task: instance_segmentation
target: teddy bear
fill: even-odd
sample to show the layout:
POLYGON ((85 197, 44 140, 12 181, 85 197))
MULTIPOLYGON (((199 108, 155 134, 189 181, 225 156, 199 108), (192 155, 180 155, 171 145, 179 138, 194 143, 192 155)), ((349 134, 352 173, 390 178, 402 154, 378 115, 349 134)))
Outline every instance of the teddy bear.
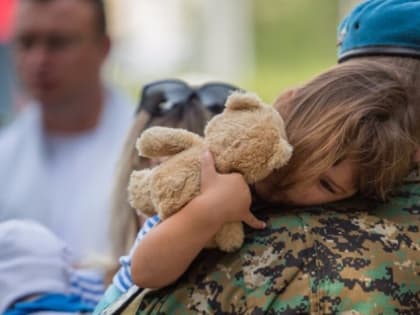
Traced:
MULTIPOLYGON (((214 157, 216 170, 221 173, 239 172, 248 184, 252 184, 264 178, 274 170, 279 168, 286 164, 292 155, 292 146, 288 143, 282 116, 271 106, 263 103, 259 97, 252 93, 234 92, 227 98, 224 111, 220 114, 213 117, 206 125, 203 137, 183 129, 162 127, 152 127, 144 131, 135 144, 140 155, 149 158, 156 158, 167 157, 165 161, 153 168, 133 171, 130 177, 128 188, 129 200, 132 207, 148 216, 158 214, 163 221, 179 210, 200 193, 200 158, 207 147, 214 157)), ((224 252, 231 252, 241 247, 244 240, 244 230, 241 222, 232 222, 224 225, 217 233, 207 247, 217 247, 224 252)))

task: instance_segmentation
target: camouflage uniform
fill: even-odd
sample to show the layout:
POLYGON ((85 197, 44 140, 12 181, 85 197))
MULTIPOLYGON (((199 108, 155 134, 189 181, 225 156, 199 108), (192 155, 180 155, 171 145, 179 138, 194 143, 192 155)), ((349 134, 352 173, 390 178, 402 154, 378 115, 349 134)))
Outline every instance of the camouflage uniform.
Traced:
POLYGON ((341 314, 382 314, 386 315, 399 314, 420 314, 420 234, 419 229, 420 213, 420 177, 412 177, 413 182, 407 183, 396 192, 389 203, 383 204, 368 203, 358 198, 335 204, 297 211, 273 209, 259 202, 258 216, 267 220, 268 226, 265 230, 247 230, 245 245, 237 253, 227 254, 216 251, 204 251, 185 274, 174 284, 164 289, 147 292, 139 302, 137 314, 169 314, 174 315, 197 314, 341 314))

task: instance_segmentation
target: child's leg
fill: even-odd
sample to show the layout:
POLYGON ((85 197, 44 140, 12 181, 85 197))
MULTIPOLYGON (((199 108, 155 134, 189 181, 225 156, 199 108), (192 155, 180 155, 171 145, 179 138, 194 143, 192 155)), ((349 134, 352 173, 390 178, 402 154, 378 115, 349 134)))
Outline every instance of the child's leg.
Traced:
POLYGON ((107 288, 107 289, 103 296, 96 307, 92 315, 99 315, 104 309, 110 305, 115 301, 123 294, 117 287, 112 284, 107 288))

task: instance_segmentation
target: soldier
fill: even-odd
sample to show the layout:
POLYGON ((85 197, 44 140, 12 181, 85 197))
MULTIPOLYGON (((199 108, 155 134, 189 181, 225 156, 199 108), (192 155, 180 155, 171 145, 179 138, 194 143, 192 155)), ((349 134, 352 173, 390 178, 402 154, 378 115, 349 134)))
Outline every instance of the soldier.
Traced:
MULTIPOLYGON (((420 308, 419 279, 419 238, 420 177, 416 169, 409 181, 396 190, 386 204, 356 197, 346 201, 310 208, 297 212, 293 210, 280 212, 271 206, 258 203, 258 210, 266 209, 267 228, 263 231, 248 230, 245 244, 239 252, 227 255, 219 252, 201 253, 183 276, 171 286, 157 291, 146 291, 132 303, 125 313, 137 308, 137 314, 352 314, 418 314, 420 308)), ((375 60, 380 65, 395 73, 403 80, 410 91, 410 102, 419 103, 420 99, 416 91, 420 85, 420 17, 420 2, 404 0, 371 0, 363 2, 348 14, 339 28, 340 39, 339 60, 343 62, 361 63, 364 59, 375 60)), ((420 140, 417 132, 417 145, 420 140)))

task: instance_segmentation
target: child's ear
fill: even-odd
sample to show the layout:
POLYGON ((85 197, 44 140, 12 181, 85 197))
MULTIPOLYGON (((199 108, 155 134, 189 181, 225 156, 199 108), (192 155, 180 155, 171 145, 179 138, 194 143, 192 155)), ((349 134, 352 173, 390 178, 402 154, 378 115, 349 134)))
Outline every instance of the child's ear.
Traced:
POLYGON ((415 163, 420 163, 420 147, 418 147, 414 154, 414 155, 413 159, 415 163))

